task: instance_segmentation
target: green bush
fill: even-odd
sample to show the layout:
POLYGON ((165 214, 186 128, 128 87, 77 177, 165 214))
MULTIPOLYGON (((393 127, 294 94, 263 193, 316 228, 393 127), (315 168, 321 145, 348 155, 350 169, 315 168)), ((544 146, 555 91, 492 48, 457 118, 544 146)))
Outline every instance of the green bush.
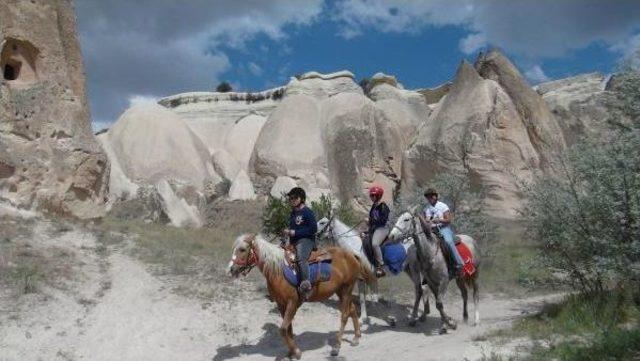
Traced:
POLYGON ((611 132, 600 139, 583 141, 557 160, 555 172, 541 176, 525 189, 527 200, 522 212, 530 236, 540 244, 542 266, 556 273, 567 275, 560 279, 577 290, 585 293, 600 292, 611 287, 622 287, 632 284, 635 288, 640 280, 640 130, 640 109, 636 106, 640 99, 640 76, 626 75, 621 79, 634 83, 620 86, 623 91, 636 93, 620 95, 618 105, 610 122, 613 126, 611 132))
POLYGON ((229 92, 231 92, 233 89, 231 85, 228 82, 224 81, 223 80, 216 88, 216 92, 224 93, 229 92))
POLYGON ((324 218, 329 218, 331 214, 332 204, 331 197, 327 195, 322 194, 318 200, 319 201, 311 201, 310 207, 313 211, 317 220, 324 218))
POLYGON ((263 230, 266 234, 273 235, 279 235, 288 225, 291 208, 288 203, 284 198, 278 198, 270 196, 269 197, 263 211, 262 221, 263 225, 263 230))
POLYGON ((361 223, 363 219, 363 215, 354 209, 350 204, 345 202, 346 203, 340 203, 335 210, 335 216, 341 221, 350 227, 354 227, 360 223, 361 223))

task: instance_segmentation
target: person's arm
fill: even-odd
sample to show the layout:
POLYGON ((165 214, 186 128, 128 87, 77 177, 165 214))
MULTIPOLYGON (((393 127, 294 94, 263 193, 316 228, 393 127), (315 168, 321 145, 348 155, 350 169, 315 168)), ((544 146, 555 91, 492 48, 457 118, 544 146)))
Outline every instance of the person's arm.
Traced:
POLYGON ((444 218, 440 219, 440 223, 441 223, 445 225, 451 224, 450 223, 452 219, 452 213, 448 210, 443 213, 443 217, 444 218))
POLYGON ((380 223, 383 224, 387 224, 390 212, 390 210, 388 206, 384 203, 383 202, 380 212, 380 223))

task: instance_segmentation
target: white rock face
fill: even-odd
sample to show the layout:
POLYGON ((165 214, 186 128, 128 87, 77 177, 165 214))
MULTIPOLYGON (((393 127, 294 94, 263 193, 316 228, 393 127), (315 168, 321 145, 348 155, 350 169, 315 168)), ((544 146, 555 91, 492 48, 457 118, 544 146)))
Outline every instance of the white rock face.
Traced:
POLYGON ((327 167, 332 188, 338 195, 340 200, 364 204, 368 202, 366 195, 368 187, 374 183, 386 187, 385 192, 386 201, 390 201, 399 180, 404 144, 396 124, 385 117, 384 113, 369 99, 363 95, 351 93, 341 93, 322 102, 323 116, 323 131, 327 156, 327 167))
POLYGON ((253 186, 249 177, 245 170, 241 170, 233 181, 228 195, 228 200, 251 200, 256 199, 256 195, 253 186))
POLYGON ((280 198, 285 195, 293 188, 298 186, 295 180, 289 177, 285 176, 280 176, 276 178, 276 179, 270 191, 270 195, 275 198, 280 198))
POLYGON ((396 123, 401 133, 405 147, 408 147, 416 136, 418 127, 426 121, 431 111, 427 105, 424 96, 418 92, 400 89, 392 85, 388 82, 381 82, 369 89, 369 97, 374 100, 376 105, 384 114, 388 119, 396 123))
POLYGON ((560 130, 555 135, 550 132, 557 124, 537 124, 536 121, 555 121, 537 93, 523 86, 524 81, 511 64, 505 64, 501 60, 483 64, 487 73, 500 74, 493 78, 504 80, 512 95, 497 81, 483 78, 474 67, 465 62, 461 64, 448 94, 441 99, 425 125, 421 128, 416 141, 406 153, 407 160, 405 178, 408 183, 415 182, 421 188, 427 187, 431 178, 444 171, 467 170, 475 183, 486 188, 488 195, 488 210, 495 216, 507 218, 514 217, 521 200, 518 185, 519 181, 531 179, 533 172, 545 169, 545 161, 551 157, 551 148, 564 142, 560 130), (520 111, 527 108, 526 114, 520 111), (521 88, 530 90, 520 92, 521 88))
MULTIPOLYGON (((225 143, 227 136, 239 121, 252 115, 264 117, 268 116, 279 103, 284 93, 284 86, 256 93, 242 93, 230 92, 226 93, 208 92, 183 93, 161 99, 158 104, 166 107, 179 115, 201 140, 206 146, 210 153, 214 153, 225 143)), ((227 149, 230 154, 234 153, 227 149)))
POLYGON ((606 78, 602 73, 591 73, 540 84, 535 89, 543 98, 557 119, 563 131, 564 137, 569 145, 575 144, 583 136, 598 137, 601 131, 607 127, 606 122, 610 115, 608 104, 611 100, 612 96, 611 92, 605 90, 606 78))
POLYGON ((133 182, 126 176, 121 167, 119 161, 112 148, 108 138, 108 133, 106 132, 96 136, 101 145, 104 152, 108 157, 110 164, 109 193, 109 202, 112 203, 115 201, 132 199, 136 196, 139 186, 133 182))
POLYGON ((247 171, 253 151, 256 142, 263 126, 266 122, 266 117, 255 114, 250 114, 240 119, 239 119, 226 135, 223 147, 238 163, 238 165, 242 170, 247 171))
POLYGON ((212 161, 215 171, 226 179, 229 180, 233 180, 241 169, 240 165, 236 159, 224 149, 218 149, 212 156, 212 161))
POLYGON ((318 101, 311 96, 299 94, 287 96, 268 118, 260 133, 254 149, 251 167, 253 178, 260 182, 266 179, 268 184, 261 184, 261 186, 266 187, 265 192, 271 188, 271 184, 276 177, 284 175, 297 179, 303 179, 310 183, 315 184, 315 172, 326 172, 326 158, 324 146, 322 139, 320 123, 320 109, 318 101))
POLYGON ((156 186, 157 191, 161 198, 163 210, 170 220, 172 225, 178 227, 186 227, 188 226, 196 228, 201 227, 203 223, 201 218, 200 213, 196 207, 188 204, 186 200, 177 196, 174 192, 169 183, 165 180, 161 180, 156 186))
POLYGON ((315 72, 309 72, 302 75, 299 80, 292 77, 290 81, 287 85, 285 94, 288 96, 301 94, 310 96, 316 99, 320 99, 330 97, 339 93, 354 93, 363 94, 362 89, 354 81, 354 76, 351 72, 345 71, 341 71, 329 74, 322 74, 315 72))
POLYGON ((222 179, 215 171, 210 161, 209 153, 200 140, 191 130, 181 118, 169 110, 161 106, 152 104, 142 104, 133 107, 126 111, 108 132, 109 142, 124 174, 131 180, 138 184, 156 184, 163 180, 173 180, 179 183, 192 185, 199 190, 203 190, 211 185, 220 183, 222 179))

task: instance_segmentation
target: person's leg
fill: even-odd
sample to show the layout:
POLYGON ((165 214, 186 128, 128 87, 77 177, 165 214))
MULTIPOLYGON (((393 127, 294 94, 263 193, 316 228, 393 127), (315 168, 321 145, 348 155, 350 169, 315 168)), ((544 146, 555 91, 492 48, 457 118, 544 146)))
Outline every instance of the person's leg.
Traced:
POLYGON ((457 250, 455 246, 453 229, 449 226, 439 228, 442 235, 450 251, 453 256, 456 263, 456 268, 459 269, 463 267, 463 261, 457 250))
POLYGON ((384 266, 384 261, 381 249, 381 245, 385 240, 389 232, 388 228, 384 227, 383 228, 379 228, 375 230, 372 236, 372 246, 374 250, 375 259, 378 267, 377 274, 380 275, 384 275, 384 271, 382 267, 384 266))
POLYGON ((296 246, 296 254, 299 272, 300 272, 300 278, 301 280, 300 287, 303 292, 307 292, 311 289, 311 285, 309 279, 309 268, 308 259, 312 251, 314 246, 314 242, 308 238, 304 238, 297 241, 296 246))

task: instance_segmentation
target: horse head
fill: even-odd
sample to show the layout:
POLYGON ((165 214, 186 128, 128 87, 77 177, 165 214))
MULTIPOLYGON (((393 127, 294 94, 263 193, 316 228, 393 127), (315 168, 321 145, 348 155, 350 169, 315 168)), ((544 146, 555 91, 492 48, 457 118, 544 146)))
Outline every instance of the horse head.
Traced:
POLYGON ((413 215, 409 212, 404 212, 398 217, 394 226, 389 235, 390 239, 395 241, 411 236, 414 232, 414 219, 413 215))
POLYGON ((320 235, 324 234, 328 229, 328 228, 330 225, 330 221, 328 218, 324 217, 318 221, 317 224, 317 234, 320 235))
POLYGON ((235 240, 231 259, 228 266, 228 274, 236 278, 241 275, 246 276, 257 263, 257 254, 255 248, 255 244, 256 234, 243 234, 235 240))

